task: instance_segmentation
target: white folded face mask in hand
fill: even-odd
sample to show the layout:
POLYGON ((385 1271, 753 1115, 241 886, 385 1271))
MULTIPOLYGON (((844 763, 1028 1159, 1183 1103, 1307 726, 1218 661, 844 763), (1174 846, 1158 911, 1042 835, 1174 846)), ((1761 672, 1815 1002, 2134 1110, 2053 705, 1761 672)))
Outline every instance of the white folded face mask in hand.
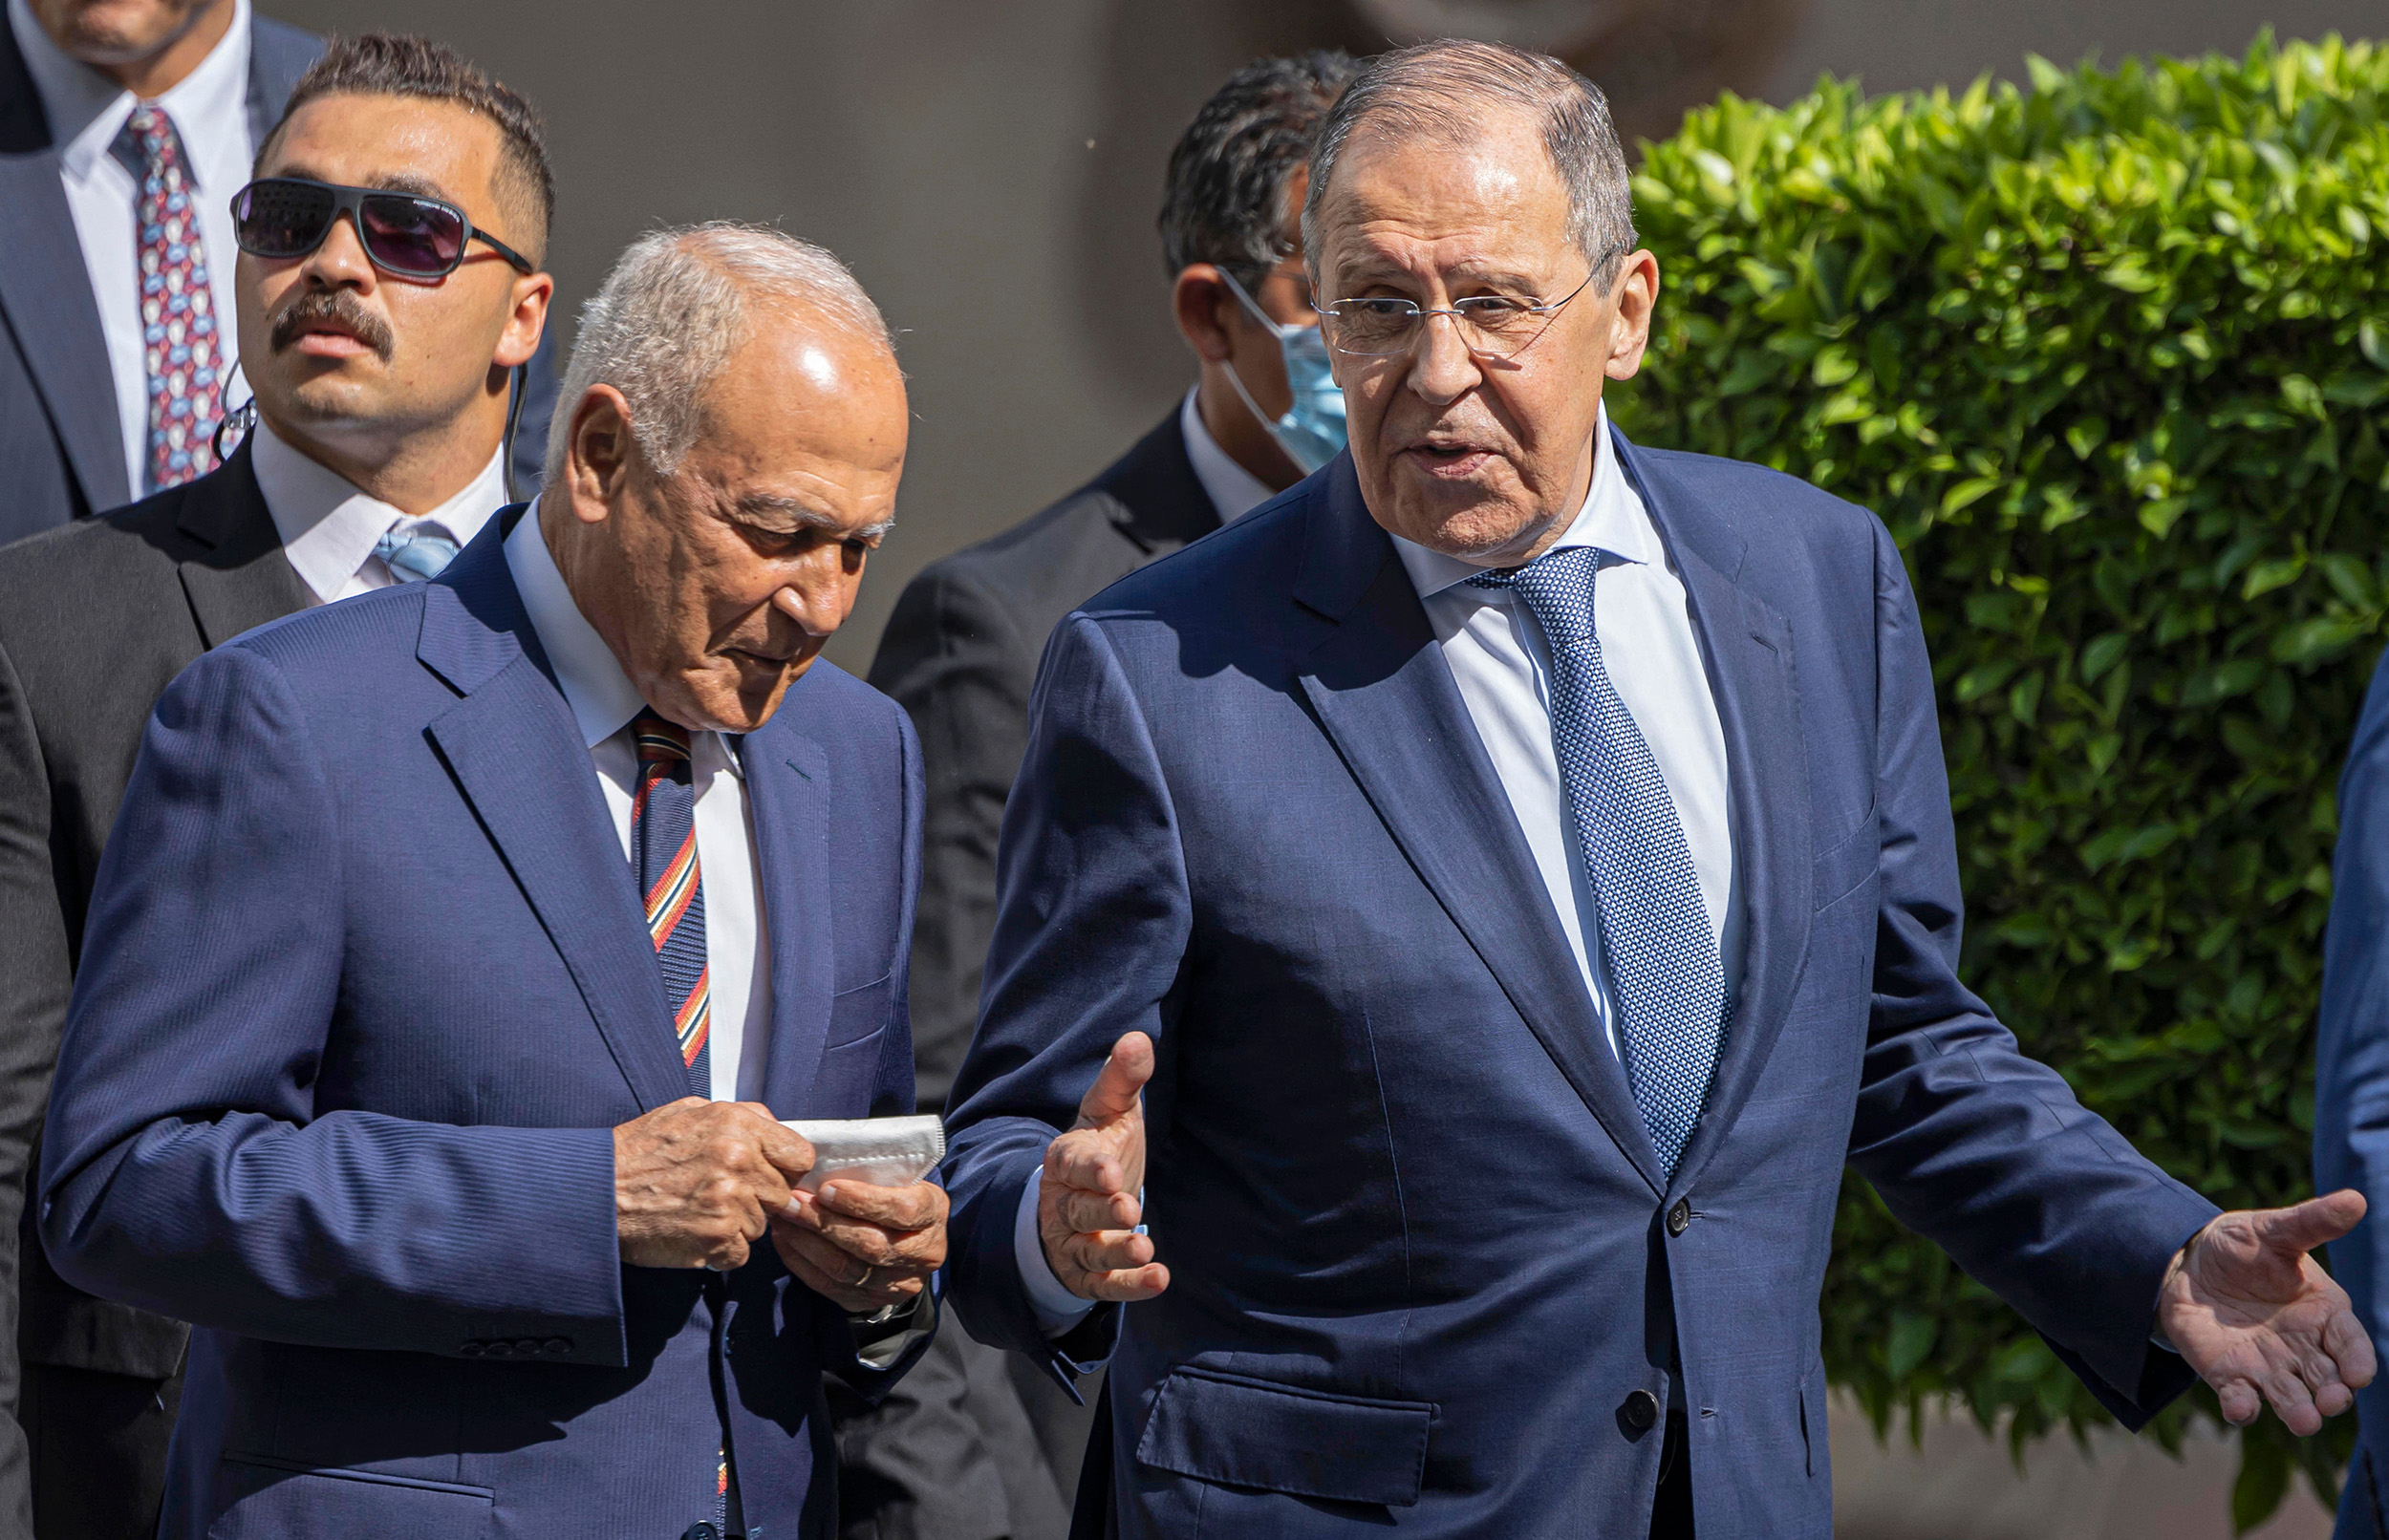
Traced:
POLYGON ((919 1181, 943 1156, 946 1142, 939 1118, 930 1115, 858 1120, 784 1120, 782 1124, 812 1144, 816 1154, 815 1166, 795 1186, 799 1190, 815 1191, 824 1181, 842 1179, 881 1187, 905 1187, 919 1181))

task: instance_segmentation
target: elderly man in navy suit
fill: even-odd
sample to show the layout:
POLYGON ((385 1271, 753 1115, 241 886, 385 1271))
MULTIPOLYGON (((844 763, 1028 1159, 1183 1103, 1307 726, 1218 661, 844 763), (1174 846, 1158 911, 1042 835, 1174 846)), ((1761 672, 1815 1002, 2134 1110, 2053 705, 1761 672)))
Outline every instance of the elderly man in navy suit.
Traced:
POLYGON ((836 1501, 821 1375, 834 1372, 867 1396, 908 1366, 932 1328, 946 1203, 938 1187, 829 1182, 804 1193, 813 1147, 776 1120, 901 1113, 914 1095, 903 980, 917 888, 922 795, 917 744, 901 710, 817 655, 849 612, 870 551, 889 524, 907 441, 904 386, 877 310, 834 257, 773 230, 703 225, 635 244, 583 317, 538 504, 503 511, 435 580, 384 588, 273 623, 204 656, 161 699, 101 867, 42 1149, 41 1233, 61 1274, 92 1292, 196 1324, 160 1533, 169 1537, 726 1535, 829 1536, 836 1501))
POLYGON ((1499 47, 1446 42, 1377 59, 1331 110, 1312 156, 1303 246, 1350 416, 1350 453, 1232 527, 1118 583, 1062 624, 1048 649, 1000 858, 1001 898, 979 1035, 954 1095, 955 1301, 971 1331, 1071 1369, 1108 1358, 1109 1403, 1079 1518, 1109 1534, 1828 1536, 1831 1510, 1817 1302, 1844 1161, 2035 1325, 2108 1407, 2135 1425, 2201 1375, 2241 1422, 2270 1401, 2301 1434, 2345 1407, 2375 1363, 2342 1294, 2305 1253, 2361 1214, 2356 1195, 2221 1217, 2084 1109, 1956 979, 1961 896, 1929 672, 1901 557, 1870 515, 1762 468, 1635 447, 1604 422, 1601 387, 1639 367, 1659 282, 1652 255, 1634 248, 1625 163, 1598 92, 1557 62, 1499 47))

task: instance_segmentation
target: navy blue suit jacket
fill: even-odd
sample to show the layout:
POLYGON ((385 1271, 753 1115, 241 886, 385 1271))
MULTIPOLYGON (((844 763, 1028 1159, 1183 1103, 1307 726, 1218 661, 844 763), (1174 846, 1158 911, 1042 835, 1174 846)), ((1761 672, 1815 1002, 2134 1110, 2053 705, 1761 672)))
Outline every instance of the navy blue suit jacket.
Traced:
POLYGON ((1347 458, 1224 530, 1118 583, 1063 624, 1049 645, 1000 856, 1001 898, 979 1033, 957 1088, 949 1173, 958 1248, 948 1294, 975 1336, 1070 1363, 1110 1353, 1109 1526, 1120 1535, 1642 1535, 1648 1525, 1677 1343, 1702 1540, 1829 1535, 1831 1517, 1818 1300, 1845 1160, 1871 1178, 1895 1211, 2020 1309, 2124 1420, 2141 1421, 2190 1378, 2148 1341, 2163 1267, 2215 1209, 2134 1153, 1956 979, 1961 897, 1929 670, 1903 562, 1878 521, 1798 481, 1746 464, 1632 448, 1617 445, 1683 579, 1723 727, 1748 939, 1745 975, 1704 1118, 1671 1181, 1664 1178, 1515 819, 1392 545, 1366 511, 1347 458), (1146 1212, 1173 1285, 1157 1301, 1100 1311, 1057 1348, 1043 1341, 1013 1262, 1012 1218, 1026 1179, 1121 1032, 1154 1036, 1146 1212))
MULTIPOLYGON (((711 1512, 724 1388, 747 1514, 775 1535, 829 1536, 835 1505, 820 1374, 832 1369, 873 1395, 889 1374, 861 1368, 844 1314, 790 1278, 767 1246, 730 1275, 630 1268, 618 1261, 610 1129, 688 1092, 639 900, 578 730, 529 631, 500 545, 509 509, 438 579, 291 615, 215 650, 186 670, 160 701, 102 864, 43 1143, 42 1235, 61 1274, 89 1291, 195 1323, 191 1369, 174 1450, 163 1535, 673 1536, 711 1512)), ((771 948, 772 1011, 764 1099, 782 1118, 850 1118, 909 1111, 913 1080, 904 985, 917 885, 922 793, 916 739, 898 707, 819 660, 742 750, 771 948)))
MULTIPOLYGON (((2356 1230, 2329 1248, 2334 1275, 2348 1291, 2357 1315, 2378 1344, 2389 1323, 2389 658, 2383 658, 2368 691, 2338 790, 2339 837, 2335 851, 2316 1057, 2314 1156, 2318 1192, 2352 1187, 2363 1191, 2373 1208, 2356 1230)), ((2357 1394, 2359 1456, 2342 1487, 2338 1534, 2372 1540, 2381 1532, 2378 1516, 2389 1494, 2389 1380, 2380 1380, 2357 1394)))

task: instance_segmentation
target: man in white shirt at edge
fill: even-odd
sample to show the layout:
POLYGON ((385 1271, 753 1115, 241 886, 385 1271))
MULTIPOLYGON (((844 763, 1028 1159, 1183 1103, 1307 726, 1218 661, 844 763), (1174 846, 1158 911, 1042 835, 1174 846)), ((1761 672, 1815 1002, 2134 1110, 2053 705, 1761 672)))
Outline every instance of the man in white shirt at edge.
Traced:
MULTIPOLYGON (((0 1081, 14 1089, 0 1097, 0 1225, 13 1237, 74 973, 93 882, 150 706, 172 677, 207 649, 292 611, 436 571, 506 502, 502 456, 509 373, 539 347, 553 281, 540 269, 552 197, 539 120, 526 102, 452 53, 413 40, 369 36, 341 43, 295 83, 288 115, 267 138, 257 173, 355 186, 394 186, 448 203, 533 265, 525 274, 475 238, 456 270, 438 280, 399 279, 378 269, 343 216, 304 254, 273 262, 237 252, 227 211, 249 168, 224 182, 208 171, 202 204, 227 212, 213 281, 229 286, 260 421, 222 467, 104 518, 81 519, 0 550, 0 822, 25 837, 0 841, 0 930, 22 943, 0 951, 0 1081)), ((20 1299, 26 1390, 0 1386, 0 1533, 26 1503, 44 1540, 115 1540, 154 1530, 187 1330, 158 1315, 90 1296, 57 1278, 31 1235, 17 1246, 21 1278, 0 1273, 0 1288, 20 1299)))
MULTIPOLYGON (((143 106, 163 114, 173 126, 197 219, 211 318, 232 314, 234 246, 228 200, 248 179, 256 149, 250 118, 252 21, 249 0, 200 0, 143 6, 69 0, 8 0, 8 20, 58 151, 58 173, 100 320, 122 434, 127 488, 134 499, 161 488, 148 476, 149 409, 140 289, 139 203, 142 180, 140 151, 127 122, 143 106)), ((237 345, 228 326, 216 331, 219 379, 228 380, 237 361, 237 345)), ((213 460, 202 460, 183 476, 209 469, 213 460)))

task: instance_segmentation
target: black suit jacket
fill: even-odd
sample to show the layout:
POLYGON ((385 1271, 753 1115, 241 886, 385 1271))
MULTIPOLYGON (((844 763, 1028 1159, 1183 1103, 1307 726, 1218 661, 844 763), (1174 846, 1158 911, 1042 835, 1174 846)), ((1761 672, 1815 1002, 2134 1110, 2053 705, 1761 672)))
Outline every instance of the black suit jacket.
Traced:
POLYGON ((919 1101, 924 1110, 941 1107, 976 1024, 982 968, 994 924, 996 843, 1004 803, 1025 750, 1028 699, 1047 637, 1064 615, 1124 575, 1220 527, 1216 510, 1192 468, 1176 410, 1091 482, 1006 532, 934 563, 918 573, 898 600, 870 672, 870 682, 908 709, 922 741, 928 791, 924 875, 910 973, 919 1101))
MULTIPOLYGON (((59 174, 59 155, 15 35, 0 16, 0 544, 122 505, 140 491, 128 485, 119 415, 101 323, 59 174)), ((278 119, 293 85, 323 51, 320 38, 260 15, 253 19, 247 109, 253 140, 259 143, 278 119)), ((513 462, 521 496, 532 495, 557 389, 550 339, 532 361, 513 462)), ((234 189, 206 188, 203 195, 228 199, 234 189)))
MULTIPOLYGON (((28 1361, 162 1380, 178 1370, 188 1330, 178 1322, 86 1295, 54 1275, 22 1208, 97 868, 153 703, 172 678, 209 647, 306 606, 311 596, 286 558, 243 447, 221 470, 101 519, 86 520, 0 550, 0 1236, 23 1239, 21 1256, 0 1257, 0 1310, 23 1308, 12 1337, 28 1361)), ((17 1365, 4 1350, 9 1406, 13 1406, 17 1365)))

